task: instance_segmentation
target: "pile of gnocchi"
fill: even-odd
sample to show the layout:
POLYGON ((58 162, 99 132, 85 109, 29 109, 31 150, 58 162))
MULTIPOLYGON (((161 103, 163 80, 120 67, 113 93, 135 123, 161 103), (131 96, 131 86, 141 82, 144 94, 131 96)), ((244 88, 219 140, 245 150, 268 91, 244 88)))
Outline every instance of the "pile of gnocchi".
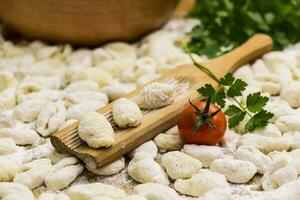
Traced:
MULTIPOLYGON (((189 57, 182 49, 188 38, 185 33, 191 29, 197 21, 186 19, 172 21, 163 28, 147 36, 135 44, 128 44, 121 42, 110 43, 95 49, 75 49, 68 45, 48 45, 39 41, 21 41, 17 43, 0 38, 0 200, 184 200, 188 199, 209 200, 282 200, 300 200, 300 184, 299 179, 300 170, 300 44, 296 44, 281 51, 268 53, 253 63, 241 67, 234 73, 235 77, 245 80, 249 85, 239 100, 243 103, 250 92, 261 91, 271 99, 265 107, 275 115, 268 126, 251 133, 247 133, 242 123, 233 130, 228 129, 220 145, 214 146, 183 144, 176 126, 143 144, 127 155, 106 166, 99 168, 92 168, 85 166, 77 158, 58 152, 50 143, 48 136, 79 120, 79 135, 91 148, 108 147, 114 144, 114 132, 106 118, 95 111, 113 101, 113 119, 117 125, 124 128, 137 126, 144 120, 140 109, 155 109, 172 103, 172 86, 152 84, 137 98, 131 101, 122 97, 138 87, 155 79, 161 74, 182 64, 192 63, 189 57), (115 177, 124 172, 127 178, 123 184, 103 182, 104 177, 115 177), (87 174, 87 170, 91 171, 96 179, 84 183, 80 181, 87 174), (153 90, 163 90, 157 98, 153 98, 153 90)), ((199 62, 207 58, 194 55, 199 62)))

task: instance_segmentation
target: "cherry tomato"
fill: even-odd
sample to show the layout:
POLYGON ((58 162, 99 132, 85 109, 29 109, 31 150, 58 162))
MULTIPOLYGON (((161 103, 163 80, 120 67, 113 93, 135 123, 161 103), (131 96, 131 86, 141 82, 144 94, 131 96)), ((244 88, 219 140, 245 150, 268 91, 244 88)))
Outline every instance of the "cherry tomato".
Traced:
MULTIPOLYGON (((206 123, 202 124, 197 130, 193 131, 193 128, 200 116, 195 113, 196 109, 191 105, 190 105, 180 114, 178 122, 178 127, 180 135, 183 141, 188 144, 211 145, 215 145, 220 142, 225 133, 227 126, 227 122, 224 114, 221 110, 214 116, 209 119, 215 127, 213 127, 206 123)), ((199 110, 204 111, 207 102, 198 102, 194 104, 199 110)), ((214 104, 210 104, 208 114, 218 111, 219 107, 214 104)))

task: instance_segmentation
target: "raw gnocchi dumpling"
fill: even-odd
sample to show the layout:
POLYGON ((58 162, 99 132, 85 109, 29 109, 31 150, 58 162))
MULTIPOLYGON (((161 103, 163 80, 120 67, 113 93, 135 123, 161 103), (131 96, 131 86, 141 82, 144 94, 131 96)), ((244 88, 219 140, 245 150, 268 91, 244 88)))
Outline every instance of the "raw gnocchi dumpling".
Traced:
POLYGON ((25 81, 19 85, 16 91, 17 102, 19 103, 24 101, 25 100, 34 93, 41 92, 39 91, 43 90, 43 86, 42 88, 39 84, 29 81, 25 81))
POLYGON ((142 183, 150 183, 148 182, 158 183, 164 185, 169 185, 169 181, 167 175, 158 163, 154 161, 154 159, 143 154, 136 154, 133 158, 129 163, 127 171, 129 175, 130 176, 136 181, 142 183))
POLYGON ((102 184, 102 183, 97 182, 95 183, 77 185, 73 186, 67 190, 67 194, 70 198, 72 200, 89 200, 93 197, 98 196, 106 196, 111 198, 114 200, 119 200, 124 198, 126 193, 122 190, 118 188, 111 185, 102 184))
POLYGON ((110 85, 105 87, 101 88, 101 92, 105 93, 108 97, 110 101, 113 101, 122 97, 126 95, 135 89, 137 88, 133 85, 126 85, 118 83, 114 83, 110 85))
POLYGON ((278 188, 274 190, 270 191, 266 193, 266 200, 280 200, 284 199, 291 200, 298 200, 300 197, 300 182, 298 181, 295 181, 285 184, 278 188))
POLYGON ((268 102, 265 108, 270 112, 271 112, 275 115, 274 116, 271 120, 272 122, 277 120, 279 117, 287 115, 292 115, 290 114, 294 111, 286 101, 282 100, 277 98, 277 99, 268 102))
POLYGON ((9 138, 13 139, 16 144, 21 145, 26 145, 31 144, 35 145, 39 143, 41 139, 40 138, 38 134, 34 131, 30 129, 23 127, 18 127, 14 128, 4 128, 0 129, 0 138, 9 138))
POLYGON ((256 167, 253 163, 246 161, 231 159, 217 159, 211 164, 210 169, 211 171, 219 173, 225 175, 227 180, 232 183, 246 183, 250 181, 256 173, 257 172, 257 168, 256 167))
POLYGON ((17 148, 16 144, 14 140, 10 138, 0 138, 0 156, 6 155, 7 154, 14 153, 17 149, 17 148))
POLYGON ((91 68, 88 70, 89 74, 89 80, 91 80, 97 83, 100 88, 110 85, 114 82, 114 80, 112 76, 107 72, 101 69, 102 68, 95 67, 97 68, 91 68))
POLYGON ((78 165, 78 161, 77 159, 73 157, 68 157, 70 158, 65 158, 60 161, 53 166, 51 170, 46 177, 44 181, 48 189, 55 190, 60 190, 67 187, 68 186, 76 179, 76 177, 80 175, 84 169, 79 163, 78 165))
POLYGON ((80 81, 88 79, 89 75, 87 70, 81 67, 70 67, 72 68, 67 68, 65 69, 60 77, 61 87, 64 87, 71 83, 80 81))
POLYGON ((17 84, 17 82, 12 73, 0 72, 0 112, 6 111, 11 109, 15 107, 16 103, 16 99, 15 88, 17 84))
POLYGON ((284 82, 281 76, 276 74, 271 73, 273 74, 267 73, 269 74, 260 74, 255 76, 254 78, 261 83, 262 87, 262 92, 264 92, 268 93, 272 95, 276 95, 280 93, 281 90, 284 86, 284 82))
POLYGON ((228 129, 227 129, 224 136, 222 140, 222 144, 223 142, 229 149, 233 151, 235 150, 241 135, 232 130, 228 129))
POLYGON ((257 172, 261 174, 264 174, 267 169, 269 168, 272 163, 271 158, 264 154, 253 146, 249 146, 245 145, 244 146, 240 146, 234 154, 234 158, 238 160, 241 160, 248 161, 254 164, 257 168, 257 172))
POLYGON ((299 131, 300 131, 300 124, 299 115, 285 115, 287 116, 282 116, 278 118, 275 122, 275 124, 279 129, 282 132, 299 131))
POLYGON ((24 164, 23 166, 19 168, 19 173, 14 178, 14 182, 22 184, 31 189, 33 189, 41 185, 52 167, 51 160, 49 159, 43 158, 45 159, 41 159, 33 161, 29 163, 24 164))
POLYGON ((77 92, 69 93, 65 95, 64 99, 67 105, 67 106, 71 106, 82 102, 91 101, 100 101, 106 104, 108 103, 108 98, 106 94, 100 92, 88 91, 80 91, 82 92, 77 92))
POLYGON ((299 107, 300 105, 300 88, 298 84, 296 85, 292 85, 288 87, 286 87, 281 90, 280 97, 281 99, 286 101, 292 107, 299 107))
POLYGON ((183 179, 192 177, 195 174, 200 171, 202 167, 202 163, 198 160, 186 154, 179 151, 174 151, 166 153, 162 157, 161 162, 162 166, 166 168, 167 174, 173 179, 183 179))
POLYGON ((99 91, 99 87, 97 83, 93 81, 85 80, 81 81, 77 81, 73 83, 72 83, 69 85, 64 89, 65 93, 79 92, 82 91, 99 91))
POLYGON ((66 115, 66 110, 63 104, 63 102, 58 102, 52 103, 54 102, 47 102, 43 107, 39 113, 37 117, 36 124, 36 129, 41 135, 45 137, 50 135, 56 131, 57 131, 60 125, 65 121, 66 115))
POLYGON ((135 127, 140 125, 143 119, 143 115, 140 109, 136 103, 128 99, 124 98, 120 98, 114 102, 112 108, 112 112, 113 118, 115 122, 119 127, 124 128, 131 127, 135 127))
POLYGON ((135 60, 137 57, 137 53, 135 47, 129 44, 122 42, 113 42, 108 44, 103 47, 108 53, 112 55, 112 58, 126 60, 135 60))
POLYGON ((43 193, 39 196, 38 200, 70 200, 68 196, 62 193, 52 193, 47 192, 43 193))
POLYGON ((0 182, 7 182, 12 181, 14 177, 17 173, 18 169, 18 165, 17 164, 6 159, 4 158, 6 157, 0 157, 0 182))
POLYGON ((171 188, 157 183, 148 183, 144 184, 142 184, 135 186, 134 191, 134 192, 147 198, 147 200, 179 200, 181 199, 174 189, 171 188))
POLYGON ((79 122, 78 128, 78 132, 81 139, 85 141, 91 147, 95 148, 104 147, 108 147, 114 144, 115 140, 114 139, 114 131, 111 125, 104 115, 95 112, 90 112, 86 114, 85 114, 79 122))
POLYGON ((87 165, 86 166, 87 169, 93 173, 97 175, 102 175, 107 176, 119 173, 119 172, 125 168, 125 159, 126 158, 122 157, 121 158, 105 166, 98 168, 93 168, 87 165))
POLYGON ((14 195, 14 197, 20 197, 23 199, 29 200, 33 200, 35 199, 32 192, 28 188, 23 185, 18 183, 6 182, 0 182, 0 197, 1 199, 5 199, 7 197, 11 195, 14 195))
POLYGON ((30 99, 32 100, 28 100, 24 101, 16 106, 13 112, 13 116, 17 119, 23 122, 31 122, 35 120, 36 120, 37 117, 44 104, 47 103, 43 100, 35 99, 30 99))
POLYGON ((270 137, 262 136, 254 134, 246 134, 242 136, 241 136, 238 142, 238 146, 248 145, 253 146, 258 149, 264 153, 268 153, 274 151, 279 151, 286 150, 290 149, 293 145, 294 141, 293 143, 292 137, 270 137))
POLYGON ((209 171, 209 170, 202 169, 199 173, 193 175, 191 178, 187 179, 177 179, 174 184, 174 186, 175 190, 176 190, 182 194, 198 197, 199 197, 212 190, 220 188, 220 189, 229 188, 229 185, 224 175, 209 171))
POLYGON ((281 137, 282 134, 281 133, 277 126, 273 124, 269 123, 266 127, 260 128, 255 129, 252 133, 253 134, 262 135, 260 136, 276 137, 281 137))
POLYGON ((105 105, 106 104, 101 101, 86 101, 72 106, 67 110, 67 114, 66 118, 69 119, 73 119, 80 120, 81 117, 85 114, 92 111, 95 111, 105 106, 105 105))
POLYGON ((138 96, 135 97, 134 100, 139 106, 140 108, 145 109, 155 109, 163 107, 172 104, 174 100, 175 96, 176 85, 175 84, 163 83, 154 82, 145 86, 138 96))
POLYGON ((289 182, 295 181, 298 179, 298 175, 296 170, 295 169, 295 168, 287 166, 276 170, 265 173, 262 180, 262 186, 264 190, 271 190, 281 186, 289 182))
POLYGON ((187 144, 183 146, 182 152, 200 161, 203 165, 203 167, 209 167, 210 165, 215 159, 222 158, 224 157, 224 154, 221 148, 216 146, 199 145, 187 144))
POLYGON ((160 152, 172 151, 176 150, 180 150, 184 144, 179 134, 159 134, 154 138, 154 142, 156 143, 159 148, 160 152))
POLYGON ((157 155, 158 153, 158 149, 155 143, 155 142, 152 141, 154 140, 151 140, 141 145, 131 152, 129 153, 130 157, 133 157, 138 154, 144 154, 144 156, 146 156, 150 157, 154 159, 157 155))
POLYGON ((14 108, 16 104, 16 100, 15 89, 13 88, 9 89, 7 89, 3 91, 0 90, 0 112, 6 111, 10 110, 14 108))

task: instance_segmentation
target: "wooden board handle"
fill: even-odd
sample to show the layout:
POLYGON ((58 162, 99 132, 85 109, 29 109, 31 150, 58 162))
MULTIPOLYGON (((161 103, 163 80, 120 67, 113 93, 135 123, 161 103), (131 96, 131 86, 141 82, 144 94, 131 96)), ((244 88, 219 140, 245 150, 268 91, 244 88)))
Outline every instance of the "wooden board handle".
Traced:
POLYGON ((223 76, 223 71, 232 72, 235 70, 240 66, 251 61, 265 53, 272 50, 273 42, 271 37, 265 34, 256 34, 240 46, 235 49, 232 51, 221 56, 208 61, 207 63, 204 63, 204 65, 209 67, 216 68, 222 68, 222 70, 220 69, 215 71, 217 76, 223 76))

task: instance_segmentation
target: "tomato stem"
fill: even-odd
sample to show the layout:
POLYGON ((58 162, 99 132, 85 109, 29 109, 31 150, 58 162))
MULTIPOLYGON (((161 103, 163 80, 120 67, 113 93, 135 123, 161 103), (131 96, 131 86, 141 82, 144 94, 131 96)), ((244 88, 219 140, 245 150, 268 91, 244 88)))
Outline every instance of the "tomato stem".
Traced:
POLYGON ((216 111, 212 113, 209 113, 209 109, 211 104, 211 97, 210 95, 206 103, 204 110, 202 111, 195 105, 189 100, 190 105, 195 109, 194 115, 195 114, 196 114, 198 118, 193 127, 192 132, 194 133, 204 124, 206 124, 213 128, 216 128, 215 124, 211 121, 211 118, 218 114, 221 110, 221 108, 216 111))

